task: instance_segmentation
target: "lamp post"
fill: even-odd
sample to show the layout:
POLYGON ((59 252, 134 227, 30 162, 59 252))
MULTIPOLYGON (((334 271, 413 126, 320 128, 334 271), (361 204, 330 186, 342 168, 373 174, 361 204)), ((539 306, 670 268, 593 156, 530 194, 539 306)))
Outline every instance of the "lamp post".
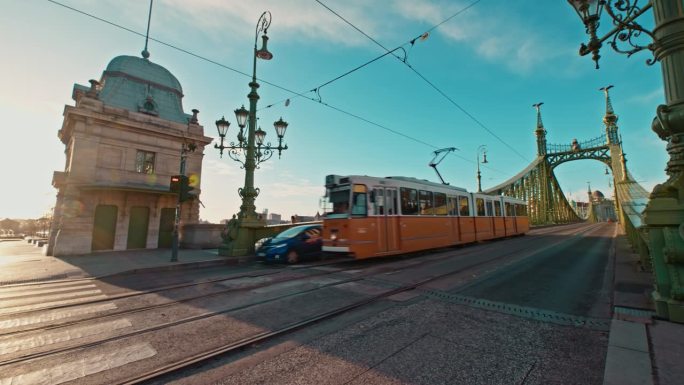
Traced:
MULTIPOLYGON (((670 179, 656 186, 650 195, 650 199, 643 213, 643 224, 640 229, 645 235, 651 264, 655 274, 655 290, 653 294, 657 315, 675 322, 684 322, 684 225, 684 177, 684 102, 684 79, 681 75, 684 67, 684 0, 650 0, 641 8, 638 0, 568 0, 580 17, 590 37, 588 45, 582 44, 579 51, 580 55, 592 53, 598 69, 599 50, 606 39, 615 52, 630 55, 648 49, 654 55, 645 62, 650 65, 660 61, 663 76, 666 104, 657 107, 652 129, 661 139, 667 142, 667 150, 670 157, 665 170, 670 179), (596 35, 602 11, 605 7, 614 27, 601 38, 596 35), (638 23, 638 18, 649 9, 653 10, 655 25, 651 32, 638 23)), ((623 169, 612 172, 623 172, 622 178, 616 178, 616 183, 635 183, 626 176, 625 160, 621 159, 623 169)))
POLYGON ((241 168, 245 169, 244 187, 238 189, 238 193, 242 200, 239 213, 228 224, 223 236, 224 244, 219 250, 219 254, 233 256, 244 255, 250 252, 253 247, 254 229, 265 225, 264 219, 257 215, 254 202, 260 191, 254 184, 254 170, 259 168, 259 164, 269 159, 277 149, 279 158, 283 150, 287 150, 287 145, 282 143, 288 124, 281 118, 273 124, 279 141, 277 146, 272 146, 270 142, 264 143, 266 132, 257 127, 257 120, 256 113, 259 96, 257 90, 259 86, 256 76, 256 68, 257 58, 264 60, 272 60, 273 54, 267 50, 267 30, 271 23, 271 14, 268 10, 259 17, 256 27, 253 54, 253 72, 248 96, 249 102, 249 111, 244 106, 234 111, 239 128, 237 135, 237 142, 232 142, 225 144, 226 137, 230 123, 223 117, 216 122, 217 129, 220 139, 220 144, 215 144, 215 148, 219 149, 221 157, 226 149, 230 158, 242 164, 241 168), (257 43, 260 32, 263 32, 262 39, 262 47, 257 50, 257 43), (244 131, 247 126, 247 132, 246 137, 244 131))
POLYGON ((481 185, 480 159, 480 155, 482 154, 483 155, 483 159, 482 163, 484 164, 488 163, 486 156, 486 153, 487 149, 486 145, 480 145, 477 150, 476 165, 477 163, 477 174, 478 192, 482 192, 481 185))

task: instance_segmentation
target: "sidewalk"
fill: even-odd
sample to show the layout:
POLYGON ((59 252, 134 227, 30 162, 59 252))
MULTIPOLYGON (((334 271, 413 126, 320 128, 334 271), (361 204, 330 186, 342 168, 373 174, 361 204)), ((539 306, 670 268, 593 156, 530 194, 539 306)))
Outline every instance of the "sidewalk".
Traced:
POLYGON ((0 285, 91 277, 99 277, 127 272, 170 270, 227 264, 235 264, 252 259, 252 257, 226 257, 218 256, 217 249, 200 250, 196 249, 180 249, 178 253, 178 262, 171 262, 171 249, 154 249, 99 252, 87 255, 55 258, 43 255, 43 248, 29 243, 25 240, 0 242, 0 285))
POLYGON ((604 385, 679 385, 684 383, 684 367, 682 363, 684 356, 684 325, 656 319, 654 307, 649 295, 653 289, 653 278, 651 272, 643 271, 639 262, 639 256, 633 253, 625 235, 620 231, 615 241, 615 260, 613 302, 614 315, 611 325, 604 377, 604 385))

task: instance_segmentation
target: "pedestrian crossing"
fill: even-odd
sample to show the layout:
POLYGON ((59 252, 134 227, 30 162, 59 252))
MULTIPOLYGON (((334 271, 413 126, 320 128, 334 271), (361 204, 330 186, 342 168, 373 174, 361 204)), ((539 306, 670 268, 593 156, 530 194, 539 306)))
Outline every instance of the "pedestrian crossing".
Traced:
POLYGON ((0 287, 0 366, 4 360, 11 365, 0 367, 0 385, 60 384, 72 381, 154 356, 158 353, 149 342, 136 342, 132 344, 114 344, 94 345, 65 356, 46 357, 22 361, 22 357, 29 357, 37 352, 47 352, 67 346, 77 346, 83 343, 110 336, 118 331, 132 328, 132 322, 126 318, 106 318, 83 323, 67 324, 62 327, 53 327, 54 321, 67 320, 77 320, 86 315, 94 315, 117 309, 116 303, 106 301, 107 297, 92 281, 79 280, 70 282, 58 282, 16 286, 0 287))
MULTIPOLYGON (((20 286, 0 287, 0 317, 14 313, 33 311, 61 306, 72 305, 98 300, 102 300, 107 298, 95 284, 82 281, 74 281, 70 282, 59 282, 20 286)), ((5 321, 0 321, 0 325, 5 324, 13 324, 5 321)), ((65 314, 69 314, 68 310, 65 314)))

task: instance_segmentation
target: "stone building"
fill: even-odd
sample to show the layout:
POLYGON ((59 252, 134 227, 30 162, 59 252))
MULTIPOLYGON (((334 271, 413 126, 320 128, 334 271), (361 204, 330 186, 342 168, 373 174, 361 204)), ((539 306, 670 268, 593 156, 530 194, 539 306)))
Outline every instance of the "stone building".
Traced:
POLYGON ((595 219, 600 222, 610 221, 617 222, 617 217, 615 209, 615 204, 613 200, 607 199, 601 191, 597 190, 589 193, 592 208, 595 219))
MULTIPOLYGON (((89 87, 75 84, 72 95, 75 105, 65 107, 63 124, 57 135, 65 146, 66 163, 63 171, 55 171, 52 184, 58 190, 53 222, 46 253, 55 256, 85 254, 95 251, 171 247, 177 197, 169 191, 170 177, 180 173, 181 154, 186 153, 185 174, 189 176, 196 194, 200 193, 203 150, 212 139, 204 136, 204 130, 197 120, 197 109, 190 115, 185 113, 182 106, 183 91, 179 81, 165 68, 151 61, 146 57, 119 56, 110 61, 99 81, 91 80, 89 87), (182 150, 195 146, 194 152, 182 150)), ((199 203, 197 198, 182 204, 181 225, 198 223, 199 218, 199 203)))

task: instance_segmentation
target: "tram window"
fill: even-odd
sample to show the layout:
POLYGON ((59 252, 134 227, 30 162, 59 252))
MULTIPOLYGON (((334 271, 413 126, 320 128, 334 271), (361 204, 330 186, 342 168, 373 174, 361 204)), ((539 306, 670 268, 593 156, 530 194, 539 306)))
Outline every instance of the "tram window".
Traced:
POLYGON ((515 206, 516 212, 516 216, 526 216, 526 206, 521 204, 516 204, 515 206))
POLYGON ((494 201, 495 216, 502 216, 501 207, 501 202, 497 201, 494 201))
POLYGON ((434 193, 434 214, 437 215, 447 215, 447 201, 446 194, 442 193, 434 193))
POLYGON ((387 191, 386 189, 386 198, 385 202, 387 213, 387 215, 396 215, 397 213, 396 195, 396 190, 392 189, 388 189, 387 191))
POLYGON ((492 216, 493 214, 492 201, 488 200, 486 202, 486 215, 488 216, 492 216))
POLYGON ((507 202, 505 202, 505 208, 506 216, 515 216, 515 214, 512 207, 511 203, 507 202))
POLYGON ((364 216, 367 215, 366 192, 353 192, 352 204, 353 202, 351 213, 353 215, 360 215, 364 216))
POLYGON ((378 189, 374 189, 374 198, 375 198, 374 202, 372 202, 374 205, 374 213, 377 215, 384 215, 385 213, 385 204, 384 189, 380 188, 376 188, 378 189))
POLYGON ((418 194, 416 189, 400 188, 401 205, 402 215, 416 215, 418 212, 418 194))
POLYGON ((447 209, 448 215, 453 216, 458 216, 458 212, 457 207, 458 207, 457 202, 457 198, 455 197, 448 197, 447 200, 447 209))
POLYGON ((459 199, 459 205, 460 215, 463 216, 470 216, 469 204, 469 200, 468 197, 464 196, 460 196, 459 199))
POLYGON ((477 216, 485 216, 485 208, 484 199, 480 198, 476 198, 476 204, 477 216))
POLYGON ((433 209, 433 193, 429 191, 419 190, 419 194, 420 214, 423 215, 430 215, 434 214, 433 209))

